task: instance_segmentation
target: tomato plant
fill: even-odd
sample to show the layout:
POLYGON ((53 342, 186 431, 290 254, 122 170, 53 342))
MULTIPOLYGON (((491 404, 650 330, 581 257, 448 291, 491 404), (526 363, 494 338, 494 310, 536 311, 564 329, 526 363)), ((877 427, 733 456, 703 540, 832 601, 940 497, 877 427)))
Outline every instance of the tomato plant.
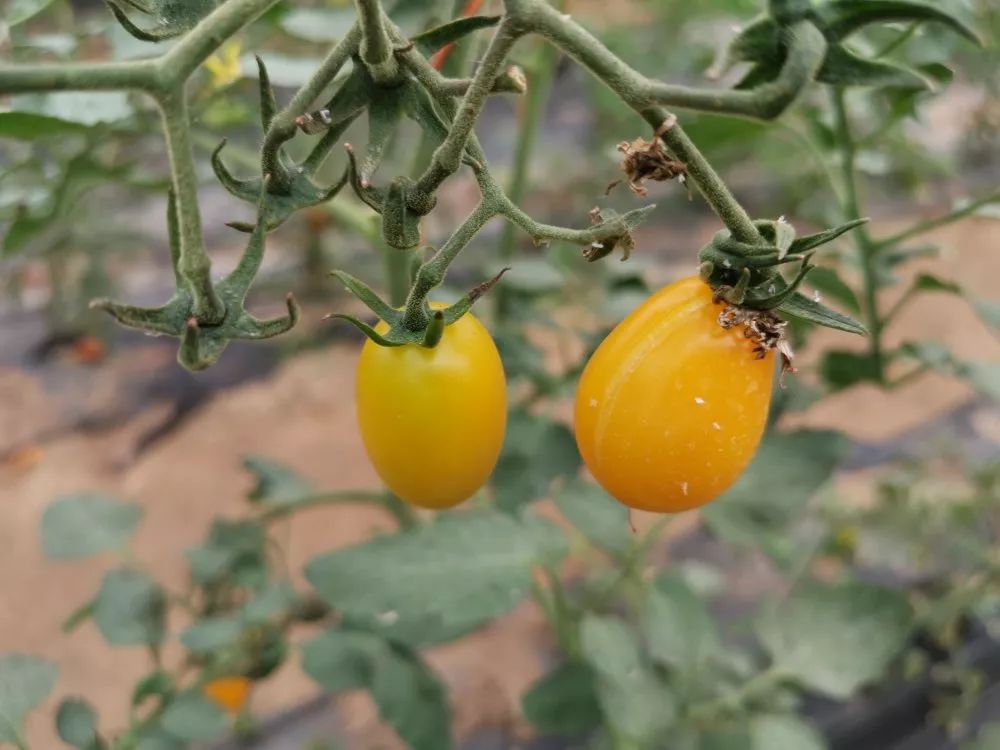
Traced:
POLYGON ((609 493, 630 507, 659 512, 678 512, 703 505, 721 494, 749 464, 761 439, 767 419, 776 360, 764 341, 753 341, 752 321, 725 329, 719 322, 727 316, 727 304, 714 301, 712 288, 695 276, 665 286, 625 318, 599 346, 581 374, 575 402, 575 432, 580 451, 592 474, 609 493))
MULTIPOLYGON (((369 340, 365 344, 357 368, 357 406, 360 431, 371 461, 388 488, 408 502, 421 507, 439 509, 451 507, 470 497, 483 485, 494 468, 502 446, 506 416, 506 386, 501 360, 490 334, 474 316, 469 313, 444 330, 441 340, 433 349, 412 344, 385 348, 369 340)), ((375 328, 380 334, 388 330, 388 324, 381 323, 375 328)))

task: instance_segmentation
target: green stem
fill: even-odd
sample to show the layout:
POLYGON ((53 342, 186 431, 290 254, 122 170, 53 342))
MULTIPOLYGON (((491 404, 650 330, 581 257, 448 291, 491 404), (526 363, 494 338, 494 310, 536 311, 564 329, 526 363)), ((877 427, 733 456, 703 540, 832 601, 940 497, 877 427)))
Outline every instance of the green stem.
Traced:
POLYGON ((497 214, 497 209, 488 201, 483 199, 435 254, 418 269, 414 283, 406 302, 403 320, 403 325, 411 331, 422 331, 427 327, 426 298, 431 290, 443 282, 447 269, 451 263, 491 218, 497 214))
POLYGON ((363 503, 378 505, 392 514, 402 528, 410 528, 416 524, 416 517, 410 508, 385 492, 362 490, 338 490, 305 495, 291 501, 269 507, 259 515, 257 520, 262 523, 271 523, 304 509, 325 505, 363 503))
MULTIPOLYGON (((553 82, 558 58, 558 50, 550 45, 544 45, 537 52, 534 62, 529 67, 531 81, 524 100, 510 181, 506 193, 512 203, 519 205, 524 198, 532 155, 553 82)), ((499 254, 502 264, 506 265, 513 255, 515 247, 515 225, 507 221, 503 228, 499 245, 499 254)), ((502 284, 494 291, 497 319, 501 320, 506 314, 509 299, 502 284)), ((559 2, 558 7, 563 7, 565 3, 559 2)))
POLYGON ((362 38, 360 49, 361 58, 375 81, 380 84, 394 79, 398 73, 398 65, 394 56, 385 25, 381 3, 377 0, 354 0, 358 12, 362 38))
MULTIPOLYGON (((876 255, 878 248, 863 225, 854 230, 853 235, 862 273, 863 299, 865 322, 869 332, 869 354, 876 369, 878 382, 884 383, 886 376, 882 337, 883 321, 879 313, 877 295, 879 286, 876 255)), ((862 217, 856 178, 856 146, 852 133, 843 89, 832 86, 831 95, 835 121, 835 131, 841 156, 841 176, 843 185, 841 206, 843 217, 848 220, 862 217)))
POLYGON ((286 106, 274 116, 265 135, 261 155, 262 168, 264 173, 272 175, 272 188, 281 192, 290 189, 289 178, 279 166, 278 152, 282 144, 294 136, 297 127, 295 120, 307 110, 336 76, 340 70, 357 50, 361 40, 361 29, 356 23, 339 42, 333 46, 316 71, 310 78, 296 93, 286 106))
POLYGON ((219 6, 179 40, 175 46, 155 61, 160 80, 169 89, 188 79, 195 70, 227 40, 280 0, 228 0, 219 6))
POLYGON ((718 714, 739 710, 749 700, 758 694, 769 690, 784 679, 784 674, 773 664, 772 666, 756 674, 734 690, 719 698, 701 702, 690 706, 687 714, 698 722, 717 718, 718 714))
MULTIPOLYGON (((670 102, 678 106, 690 106, 708 110, 712 101, 719 103, 720 111, 734 112, 739 108, 725 92, 712 92, 706 100, 680 97, 677 90, 647 79, 622 61, 585 29, 539 0, 505 0, 509 13, 513 13, 532 31, 541 35, 573 57, 610 88, 656 130, 675 119, 658 104, 670 102)), ((750 218, 681 127, 675 122, 661 133, 661 137, 677 158, 687 165, 688 175, 737 240, 750 243, 759 240, 759 235, 750 218)), ((803 22, 794 38, 795 54, 787 57, 796 60, 792 100, 796 97, 821 62, 825 45, 822 35, 809 22, 803 22)), ((749 95, 748 101, 758 101, 764 98, 759 92, 742 92, 749 95)))
POLYGON ((898 233, 879 240, 875 244, 877 250, 893 247, 914 237, 961 219, 974 213, 983 206, 995 203, 1000 203, 1000 190, 970 203, 941 216, 918 223, 898 233))
POLYGON ((410 264, 413 252, 417 252, 417 250, 408 251, 390 247, 382 237, 381 232, 377 232, 376 239, 379 252, 383 255, 384 261, 385 277, 389 303, 394 307, 399 307, 405 303, 410 289, 410 264))
POLYGON ((0 65, 0 94, 13 94, 43 91, 85 90, 137 90, 150 91, 155 88, 156 66, 153 60, 131 62, 43 64, 0 65))
POLYGON ((171 167, 180 239, 180 249, 177 272, 186 283, 193 297, 193 315, 200 324, 219 324, 225 315, 225 308, 211 282, 211 262, 204 247, 198 199, 198 184, 193 159, 186 100, 183 88, 179 88, 158 98, 171 167))

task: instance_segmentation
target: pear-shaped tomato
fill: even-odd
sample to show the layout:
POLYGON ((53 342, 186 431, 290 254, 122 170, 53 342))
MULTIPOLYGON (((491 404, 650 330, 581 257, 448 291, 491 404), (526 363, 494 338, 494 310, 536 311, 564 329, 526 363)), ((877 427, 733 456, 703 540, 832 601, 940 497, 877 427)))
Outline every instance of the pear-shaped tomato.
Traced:
MULTIPOLYGON (((496 464, 503 442, 506 417, 506 384, 500 356, 488 330, 469 313, 445 328, 440 342, 433 349, 413 344, 387 348, 366 340, 358 365, 356 397, 359 424, 363 442, 374 467, 388 488, 407 502, 420 507, 438 509, 454 506, 470 497, 484 484, 496 464)), ((388 327, 381 322, 376 330, 384 334, 388 327)))
POLYGON ((718 320, 725 306, 714 302, 712 289, 697 277, 687 277, 658 291, 623 320, 600 345, 582 372, 575 403, 575 429, 578 446, 591 473, 610 494, 629 507, 658 512, 679 512, 709 503, 732 484, 752 459, 765 428, 774 377, 774 353, 761 357, 741 326, 723 327, 718 320))

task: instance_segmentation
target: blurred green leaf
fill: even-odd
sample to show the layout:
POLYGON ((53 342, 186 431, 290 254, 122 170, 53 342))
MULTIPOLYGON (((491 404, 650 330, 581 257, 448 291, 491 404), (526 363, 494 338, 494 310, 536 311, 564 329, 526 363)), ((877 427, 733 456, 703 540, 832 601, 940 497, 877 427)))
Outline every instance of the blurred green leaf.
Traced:
POLYGON ((62 91, 39 94, 26 94, 13 97, 10 103, 12 111, 46 116, 49 118, 91 127, 103 123, 118 123, 132 116, 135 112, 125 92, 62 91))
POLYGON ((207 541, 203 545, 185 550, 193 580, 201 585, 217 583, 225 579, 238 585, 257 587, 267 578, 267 566, 264 531, 259 524, 249 521, 230 522, 217 519, 213 524, 207 541))
POLYGON ((644 617, 644 627, 651 657, 661 664, 677 669, 688 679, 693 678, 723 648, 714 621, 705 604, 678 575, 659 578, 655 585, 649 588, 644 617))
POLYGON ((962 288, 956 283, 949 280, 945 280, 928 273, 920 273, 914 280, 912 284, 913 289, 919 291, 929 291, 944 292, 958 295, 962 295, 962 288))
POLYGON ((712 531, 729 540, 756 546, 770 533, 782 534, 789 521, 794 518, 817 490, 829 480, 848 447, 847 441, 841 434, 831 431, 798 430, 784 433, 773 433, 766 436, 748 469, 723 496, 702 510, 705 519, 712 531))
POLYGON ((823 381, 833 390, 841 390, 865 382, 875 382, 879 380, 880 373, 877 361, 868 354, 836 350, 828 350, 823 353, 819 365, 819 372, 823 381))
POLYGON ((524 525, 507 515, 491 511, 469 511, 441 516, 433 523, 405 533, 373 539, 365 543, 316 557, 308 563, 305 575, 326 602, 355 621, 415 645, 453 638, 501 615, 517 604, 531 585, 533 568, 548 552, 539 548, 537 536, 525 533, 524 525))
POLYGON ((576 479, 560 491, 556 498, 556 503, 562 513, 582 535, 594 544, 618 556, 624 556, 633 545, 633 535, 629 524, 628 509, 616 501, 598 486, 582 479, 576 479))
POLYGON ((561 735, 578 735, 590 732, 600 724, 600 710, 593 671, 585 665, 575 662, 566 662, 540 678, 523 694, 521 703, 524 714, 534 727, 543 733, 561 735))
POLYGON ((163 589, 147 574, 137 570, 121 568, 106 573, 94 602, 93 618, 102 635, 108 643, 114 646, 157 645, 163 641, 165 626, 166 598, 163 589))
POLYGON ((292 7, 282 18, 279 24, 282 30, 290 35, 309 42, 333 42, 343 38, 355 21, 356 14, 353 8, 292 7))
POLYGON ((767 604, 756 621, 756 633, 773 660, 773 668, 802 685, 836 699, 848 700, 860 687, 881 677, 891 661, 898 656, 908 641, 913 619, 912 610, 903 592, 850 582, 838 585, 808 584, 794 590, 786 601, 767 604))
POLYGON ((581 648, 585 658, 597 675, 597 691, 605 722, 612 727, 614 733, 628 738, 635 744, 646 744, 658 736, 674 721, 676 710, 674 697, 665 684, 660 681, 641 654, 633 632, 624 622, 615 618, 587 614, 580 625, 581 648))
POLYGON ((84 558, 105 551, 119 551, 125 547, 138 526, 143 514, 142 507, 102 495, 82 494, 55 499, 44 511, 41 523, 41 542, 44 553, 51 560, 72 560, 84 558))
POLYGON ((7 0, 9 4, 3 16, 0 20, 12 27, 25 22, 44 10, 51 4, 53 0, 7 0))
POLYGON ((751 750, 826 750, 827 744, 823 737, 807 722, 797 715, 761 714, 753 717, 750 722, 751 750))
POLYGON ((575 477, 582 462, 572 433, 564 424, 516 410, 509 414, 504 446, 491 482, 496 489, 496 506, 506 511, 514 511, 531 502, 547 495, 552 481, 558 477, 575 477))
POLYGON ((25 716, 45 700, 51 691, 57 678, 58 670, 56 666, 36 656, 19 653, 0 654, 0 742, 17 743, 20 739, 25 716))
POLYGON ((179 640, 187 648, 195 653, 208 654, 225 648, 235 643, 243 631, 243 624, 237 617, 225 616, 210 616, 194 622, 181 633, 179 640))
POLYGON ((100 746, 97 731, 97 714, 91 705, 83 699, 71 698, 62 701, 57 710, 55 722, 59 737, 65 742, 73 747, 82 750, 95 750, 100 746))
POLYGON ((0 137, 11 138, 23 140, 34 140, 47 137, 78 132, 86 127, 80 123, 69 121, 45 115, 17 111, 13 112, 0 112, 0 137))
POLYGON ((156 669, 137 682, 132 692, 131 703, 132 707, 139 707, 148 697, 165 696, 173 690, 173 680, 167 672, 161 669, 156 669))
POLYGON ((277 461, 259 456, 250 455, 243 458, 243 466, 256 478, 256 484, 247 497, 252 501, 265 501, 271 504, 280 505, 292 502, 312 493, 314 489, 310 483, 293 470, 277 461))
POLYGON ((443 685, 415 654, 392 645, 374 634, 331 629, 303 645, 303 670, 329 692, 365 687, 370 691, 383 719, 392 726, 407 745, 415 750, 446 750, 451 747, 450 718, 443 685))
POLYGON ((169 704, 161 719, 161 727, 170 735, 186 742, 208 742, 219 739, 227 734, 229 727, 229 721, 224 711, 212 701, 199 692, 190 691, 180 695, 169 704))
POLYGON ((1000 331, 1000 301, 984 299, 976 299, 973 303, 975 309, 979 316, 991 327, 1000 331))
POLYGON ((504 276, 503 285, 507 289, 527 294, 540 294, 560 290, 565 286, 566 280, 561 270, 546 259, 528 257, 518 259, 504 276))

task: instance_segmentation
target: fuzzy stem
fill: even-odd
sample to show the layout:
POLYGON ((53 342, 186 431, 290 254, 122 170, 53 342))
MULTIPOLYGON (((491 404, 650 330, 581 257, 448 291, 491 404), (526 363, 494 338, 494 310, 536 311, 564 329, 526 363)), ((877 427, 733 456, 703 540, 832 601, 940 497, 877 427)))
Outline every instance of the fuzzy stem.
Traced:
POLYGON ((395 78, 398 72, 398 65, 394 56, 384 21, 384 15, 379 0, 355 0, 362 36, 360 47, 361 58, 377 83, 386 82, 395 78))
POLYGON ((266 133, 261 153, 261 159, 264 172, 272 175, 272 188, 278 191, 285 191, 289 190, 288 177, 278 166, 278 151, 283 143, 290 139, 296 132, 296 118, 305 113, 356 51, 361 40, 361 29, 356 23, 347 33, 329 52, 313 75, 296 93, 286 106, 275 115, 266 133))
POLYGON ((155 87, 156 61, 146 60, 133 62, 45 64, 25 64, 0 66, 0 94, 13 94, 43 91, 85 90, 137 90, 150 91, 155 87))
POLYGON ((182 88, 158 98, 166 138, 176 202, 180 252, 177 264, 177 272, 190 289, 193 299, 193 314, 199 323, 208 325, 220 323, 225 314, 225 309, 212 284, 210 274, 211 262, 204 248, 198 197, 198 184, 193 159, 186 99, 182 88))
POLYGON ((426 298, 428 293, 442 282, 450 264, 492 217, 496 215, 497 209, 488 200, 482 200, 435 254, 418 269, 414 283, 406 302, 403 320, 403 325, 410 330, 421 331, 427 327, 426 298))
POLYGON ((228 39, 280 0, 228 0, 203 19, 197 26, 182 37, 174 47, 155 62, 161 78, 167 87, 172 87, 189 78, 194 71, 228 39))
MULTIPOLYGON (((862 273, 863 299, 866 326, 869 332, 869 353, 876 370, 878 382, 885 383, 885 363, 882 338, 883 322, 879 312, 877 296, 879 285, 876 263, 877 247, 867 230, 863 225, 854 230, 853 236, 862 273)), ((835 87, 830 90, 835 122, 835 131, 841 156, 841 170, 843 186, 841 207, 844 218, 849 220, 861 217, 859 196, 855 170, 856 146, 852 133, 843 90, 835 87)))

